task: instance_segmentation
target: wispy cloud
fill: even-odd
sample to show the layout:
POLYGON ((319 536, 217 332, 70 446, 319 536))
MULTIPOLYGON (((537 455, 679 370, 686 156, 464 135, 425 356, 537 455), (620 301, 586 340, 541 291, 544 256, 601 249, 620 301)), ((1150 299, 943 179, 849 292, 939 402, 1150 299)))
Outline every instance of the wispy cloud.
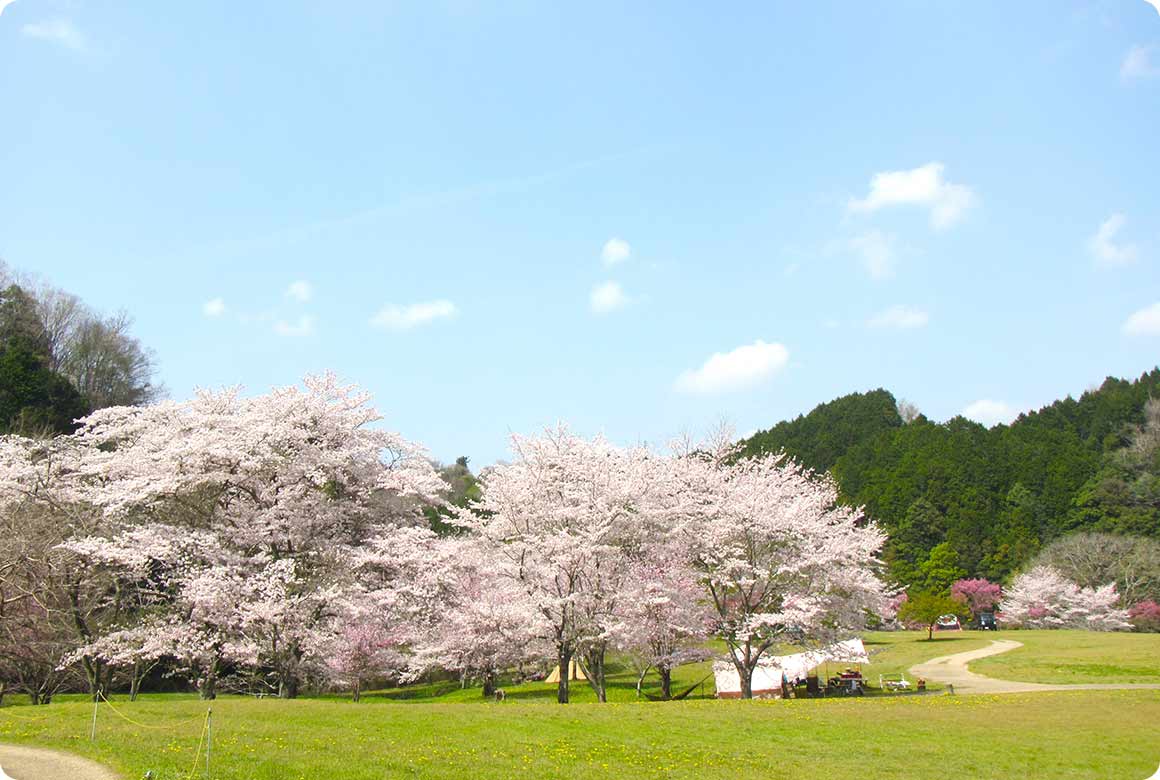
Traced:
POLYGON ((227 307, 222 297, 216 297, 204 303, 202 307, 203 314, 208 317, 214 318, 219 317, 225 313, 227 307))
POLYGON ((398 332, 405 331, 443 319, 454 317, 459 312, 455 304, 448 300, 436 300, 436 301, 416 303, 407 305, 390 304, 378 311, 370 320, 371 325, 375 327, 398 332))
POLYGON ((1135 244, 1124 242, 1117 243, 1117 236, 1128 221, 1122 213, 1115 213, 1102 222, 1094 236, 1088 241, 1088 247, 1097 264, 1104 267, 1115 267, 1129 265, 1136 262, 1139 256, 1139 249, 1135 244))
POLYGON ((26 37, 51 42, 74 51, 83 51, 87 49, 87 39, 68 18, 55 18, 39 22, 24 24, 21 29, 21 34, 26 37))
POLYGON ((847 247, 858 255, 861 263, 871 277, 875 279, 883 279, 893 276, 895 271, 896 259, 895 237, 884 233, 878 230, 872 230, 851 239, 847 242, 847 247))
POLYGON ((309 302, 313 296, 313 288, 311 284, 304 280, 298 280, 291 283, 288 287, 285 292, 286 297, 299 302, 309 302))
POLYGON ((1127 52, 1121 64, 1119 73, 1122 80, 1126 81, 1160 76, 1160 65, 1153 61, 1153 56, 1156 50, 1156 46, 1133 45, 1127 52))
POLYGON ((0 16, 2 16, 4 11, 9 5, 13 4, 17 0, 0 0, 0 16))
POLYGON ((929 315, 926 311, 913 306, 903 305, 896 305, 880 312, 871 317, 867 322, 868 326, 873 328, 914 329, 925 327, 929 322, 929 315))
POLYGON ((278 335, 288 337, 301 337, 313 335, 315 332, 315 318, 310 315, 302 315, 294 321, 278 320, 274 323, 273 329, 278 335))
POLYGON ((486 180, 466 185, 404 196, 341 215, 287 226, 273 231, 200 244, 184 248, 176 255, 181 258, 210 254, 239 253, 298 243, 324 233, 373 223, 379 220, 400 217, 427 210, 447 208, 460 204, 527 191, 558 181, 577 176, 589 171, 629 160, 654 157, 669 153, 675 146, 658 144, 574 162, 541 172, 486 180))
POLYGON ((590 306, 592 311, 597 314, 606 314, 625 307, 630 303, 630 299, 626 294, 620 284, 614 281, 608 281, 594 287, 590 294, 590 306))
POLYGON ((786 366, 789 356, 788 348, 779 343, 769 343, 759 340, 752 344, 741 346, 725 353, 714 353, 699 368, 683 372, 675 381, 675 389, 681 392, 693 394, 711 394, 736 391, 751 388, 770 378, 786 366))
POLYGON ((601 254, 603 264, 607 267, 610 267, 622 263, 631 257, 631 246, 627 241, 614 237, 608 240, 603 246, 601 254))
POLYGON ((980 399, 970 404, 962 410, 961 414, 967 418, 989 427, 1002 423, 1008 424, 1018 416, 1019 411, 1006 402, 988 399, 980 399))
POLYGON ((936 229, 945 229, 961 221, 968 210, 978 202, 977 197, 971 189, 964 185, 951 183, 943 178, 944 165, 939 162, 932 162, 911 170, 878 172, 871 178, 869 195, 861 199, 849 199, 847 206, 848 211, 858 213, 875 212, 884 208, 901 205, 913 205, 929 209, 931 225, 936 229))
POLYGON ((1124 334, 1134 336, 1155 336, 1160 335, 1160 301, 1149 306, 1139 310, 1130 315, 1123 325, 1122 330, 1124 334))

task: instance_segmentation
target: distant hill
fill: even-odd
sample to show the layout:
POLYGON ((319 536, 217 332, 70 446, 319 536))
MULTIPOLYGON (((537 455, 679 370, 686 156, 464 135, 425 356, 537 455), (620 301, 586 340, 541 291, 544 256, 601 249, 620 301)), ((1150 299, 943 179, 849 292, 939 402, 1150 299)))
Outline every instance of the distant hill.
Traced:
POLYGON ((884 389, 844 396, 814 408, 810 413, 759 432, 741 443, 745 456, 782 451, 814 470, 833 473, 847 502, 863 506, 892 536, 885 554, 893 577, 906 584, 936 584, 932 579, 957 573, 1003 580, 1048 541, 1074 530, 1098 530, 1160 537, 1160 453, 1127 446, 1139 436, 1149 398, 1160 398, 1160 367, 1134 380, 1108 378, 1098 389, 1084 393, 1078 400, 1068 397, 1020 417, 1011 424, 988 428, 959 416, 940 424, 921 416, 904 423, 894 396, 884 389))

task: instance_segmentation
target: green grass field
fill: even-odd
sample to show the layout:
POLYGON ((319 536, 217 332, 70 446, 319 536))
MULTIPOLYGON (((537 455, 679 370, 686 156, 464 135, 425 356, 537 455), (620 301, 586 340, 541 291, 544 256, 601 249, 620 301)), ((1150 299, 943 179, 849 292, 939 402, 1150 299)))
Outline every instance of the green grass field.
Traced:
POLYGON ((1090 683, 1160 683, 1160 634, 1102 633, 1069 630, 1065 631, 1013 631, 1000 633, 1001 638, 1022 642, 1024 647, 999 655, 972 662, 969 667, 974 672, 997 678, 1033 682, 1063 684, 1090 683))
MULTIPOLYGON (((979 778, 1147 778, 1160 762, 1160 691, 1101 691, 984 696, 904 695, 847 699, 749 702, 694 699, 678 702, 636 702, 630 673, 623 669, 616 677, 612 703, 596 705, 582 683, 575 686, 577 703, 564 707, 552 704, 553 687, 536 682, 509 688, 509 701, 484 703, 477 690, 439 683, 377 693, 357 704, 334 697, 288 701, 225 697, 213 703, 212 777, 224 780, 435 778, 740 778, 926 778, 939 776, 979 778)), ((97 759, 121 771, 125 780, 139 780, 148 769, 156 780, 204 779, 204 753, 197 754, 206 705, 189 696, 156 694, 133 703, 118 698, 99 709, 96 741, 88 741, 92 704, 70 696, 47 707, 11 706, 0 707, 0 741, 56 747, 97 759)), ((1028 657, 1077 667, 1070 681, 1089 681, 1128 658, 1156 657, 1158 637, 1143 635, 1092 635, 1075 632, 1011 632, 1000 635, 1026 642, 1028 657)), ((865 669, 874 682, 880 670, 904 668, 927 658, 985 645, 990 635, 954 634, 925 643, 916 632, 867 635, 875 663, 865 669)), ((698 680, 707 665, 696 665, 677 676, 687 687, 698 680)), ((1121 673, 1136 678, 1135 659, 1121 673)))

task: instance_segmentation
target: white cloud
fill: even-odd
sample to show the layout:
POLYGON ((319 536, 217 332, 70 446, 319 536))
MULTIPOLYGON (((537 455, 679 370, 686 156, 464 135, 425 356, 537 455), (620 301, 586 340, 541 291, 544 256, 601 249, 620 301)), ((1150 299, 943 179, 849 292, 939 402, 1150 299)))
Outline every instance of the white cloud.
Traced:
POLYGON ((629 243, 620 238, 612 237, 603 246, 601 254, 602 260, 605 266, 610 267, 621 263, 628 259, 631 255, 631 247, 629 243))
POLYGON ((884 279, 894 275, 896 261, 895 240, 894 236, 885 234, 878 230, 873 230, 850 239, 847 243, 848 248, 859 255, 862 264, 873 279, 884 279))
POLYGON ((680 392, 699 394, 706 394, 735 391, 752 387, 767 379, 784 368, 788 361, 789 353, 786 347, 779 343, 769 343, 759 340, 751 344, 742 346, 725 353, 716 353, 709 357, 700 368, 682 373, 676 380, 675 387, 680 392))
POLYGON ((39 22, 26 24, 21 29, 21 33, 26 37, 53 42, 66 48, 76 51, 84 51, 87 47, 87 41, 85 37, 73 24, 70 20, 63 18, 57 18, 39 22))
POLYGON ((1147 4, 1151 6, 1156 10, 1159 15, 1160 13, 1160 0, 1144 0, 1147 4))
POLYGON ((1154 77, 1160 75, 1160 64, 1153 62, 1152 56, 1155 51, 1155 46, 1134 45, 1128 51, 1121 64, 1120 71, 1121 79, 1128 80, 1154 77))
POLYGON ((625 293, 620 284, 614 281, 608 281, 593 288, 590 294, 590 306, 592 311, 597 314, 605 314, 625 307, 630 303, 630 299, 625 293))
POLYGON ((943 177, 944 164, 937 162, 932 162, 912 170, 879 172, 872 176, 869 193, 865 199, 850 199, 847 207, 850 212, 874 212, 886 207, 901 205, 916 205, 929 208, 931 224, 935 229, 945 229, 960 221, 968 210, 977 202, 977 197, 969 187, 948 182, 943 177))
POLYGON ((14 0, 0 0, 0 15, 2 15, 5 9, 10 5, 16 1, 14 0))
POLYGON ((970 404, 962 410, 961 414, 967 418, 989 427, 1002 423, 1009 423, 1018 416, 1019 411, 1006 402, 987 399, 980 399, 970 404))
POLYGON ((313 335, 315 331, 315 318, 310 315, 303 315, 293 322, 288 322, 284 320, 279 320, 274 323, 274 331, 279 335, 289 337, 301 337, 313 335))
POLYGON ((459 312, 455 304, 447 300, 438 300, 405 305, 390 304, 384 307, 371 318, 370 324, 375 327, 393 331, 406 331, 432 322, 439 319, 454 317, 459 312))
POLYGON ((312 299, 313 293, 313 289, 311 284, 304 280, 298 280, 291 283, 285 292, 286 297, 290 298, 299 302, 306 302, 312 299))
POLYGON ((1159 302, 1135 312, 1126 320, 1122 327, 1123 332, 1128 335, 1139 336, 1153 336, 1160 335, 1160 302, 1159 302))
POLYGON ((1119 232, 1127 222, 1126 218, 1123 214, 1117 213, 1112 215, 1102 223, 1096 233, 1089 241, 1088 246, 1098 265, 1107 267, 1128 265, 1137 261, 1139 253, 1138 248, 1135 244, 1127 243, 1117 244, 1115 240, 1119 232))
POLYGON ((926 311, 913 306, 901 305, 896 305, 874 315, 867 322, 867 326, 878 328, 914 329, 926 326, 929 321, 929 315, 926 311))
POLYGON ((204 316, 211 317, 218 317, 225 313, 226 309, 226 305, 224 301, 221 297, 216 297, 204 303, 202 308, 204 316))

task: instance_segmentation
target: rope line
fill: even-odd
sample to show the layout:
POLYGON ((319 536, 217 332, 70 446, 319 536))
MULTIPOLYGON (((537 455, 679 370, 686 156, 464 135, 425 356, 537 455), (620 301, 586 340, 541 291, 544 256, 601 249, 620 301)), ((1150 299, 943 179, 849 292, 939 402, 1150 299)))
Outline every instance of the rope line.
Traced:
POLYGON ((0 708, 0 713, 4 713, 13 718, 26 721, 35 722, 43 721, 49 718, 46 716, 31 717, 27 716, 19 715, 8 711, 13 708, 0 708))
POLYGON ((198 765, 201 752, 205 739, 209 724, 210 712, 207 710, 204 723, 199 738, 199 742, 195 753, 190 771, 186 776, 187 780, 195 775, 198 765))
POLYGON ((179 727, 197 720, 203 717, 200 713, 172 724, 160 725, 154 725, 142 723, 129 717, 124 714, 106 698, 103 692, 98 691, 98 695, 113 712, 126 721, 141 728, 160 730, 167 730, 179 727))

